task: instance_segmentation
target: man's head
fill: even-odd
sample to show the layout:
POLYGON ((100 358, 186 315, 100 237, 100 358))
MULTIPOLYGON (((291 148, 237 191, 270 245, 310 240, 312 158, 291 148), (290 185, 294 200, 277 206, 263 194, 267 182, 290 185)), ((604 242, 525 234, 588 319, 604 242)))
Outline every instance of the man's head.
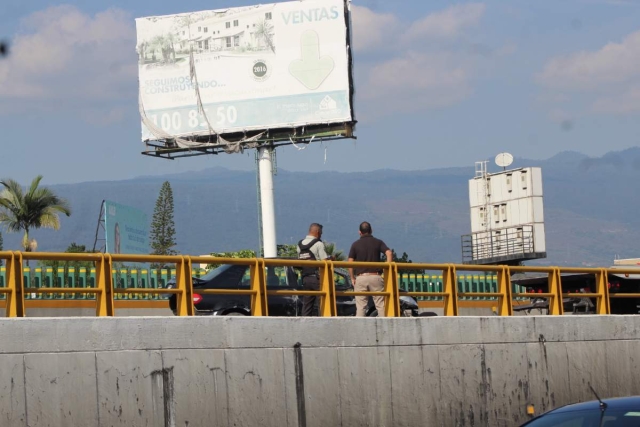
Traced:
POLYGON ((359 231, 360 235, 371 235, 372 231, 371 224, 365 221, 361 223, 359 227, 359 231))
POLYGON ((320 224, 316 223, 312 223, 309 228, 309 235, 319 238, 321 237, 323 230, 323 226, 320 224))

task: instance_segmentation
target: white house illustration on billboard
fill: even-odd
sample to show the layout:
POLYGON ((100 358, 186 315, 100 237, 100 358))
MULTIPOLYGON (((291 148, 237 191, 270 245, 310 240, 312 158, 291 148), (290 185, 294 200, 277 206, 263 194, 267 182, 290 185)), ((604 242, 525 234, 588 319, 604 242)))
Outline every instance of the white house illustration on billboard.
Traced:
POLYGON ((236 11, 232 9, 223 13, 218 13, 213 16, 205 17, 198 20, 193 20, 189 25, 174 32, 181 51, 188 51, 190 44, 195 53, 203 53, 240 50, 245 51, 259 51, 274 49, 274 33, 272 21, 272 13, 273 5, 267 5, 236 11))

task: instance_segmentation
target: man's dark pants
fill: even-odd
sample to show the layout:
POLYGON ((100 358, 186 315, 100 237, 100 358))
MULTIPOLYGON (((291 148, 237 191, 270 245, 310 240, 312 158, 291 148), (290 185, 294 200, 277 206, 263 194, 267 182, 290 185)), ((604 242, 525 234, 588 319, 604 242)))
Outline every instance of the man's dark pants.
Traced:
MULTIPOLYGON (((302 296, 303 303, 302 312, 302 316, 316 316, 315 307, 318 296, 302 296)), ((319 278, 315 275, 308 275, 303 277, 303 286, 304 290, 312 290, 316 291, 320 289, 319 282, 319 278)))

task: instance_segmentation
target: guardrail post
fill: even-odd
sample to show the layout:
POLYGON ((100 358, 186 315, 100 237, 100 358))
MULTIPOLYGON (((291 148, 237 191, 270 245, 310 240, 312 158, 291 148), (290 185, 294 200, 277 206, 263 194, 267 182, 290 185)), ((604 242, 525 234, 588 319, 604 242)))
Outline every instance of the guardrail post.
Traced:
MULTIPOLYGON (((88 279, 87 268, 85 267, 81 267, 80 269, 79 267, 79 272, 77 286, 81 288, 84 288, 88 287, 88 279)), ((77 300, 78 299, 87 299, 87 295, 83 293, 81 293, 76 295, 77 300)))
POLYGON ((190 316, 195 315, 195 309, 193 301, 193 292, 191 275, 191 270, 186 268, 185 256, 182 256, 180 260, 176 264, 176 284, 177 288, 180 292, 176 294, 176 314, 179 316, 190 316))
MULTIPOLYGON (((65 278, 66 282, 67 280, 66 286, 63 287, 73 288, 77 287, 76 280, 75 282, 76 274, 76 268, 70 266, 67 270, 67 274, 65 278)), ((73 294, 66 294, 66 297, 70 299, 74 299, 76 298, 76 294, 71 293, 73 294)))
POLYGON ((563 315, 563 301, 561 281, 560 270, 557 266, 549 273, 548 287, 549 285, 549 292, 553 295, 549 299, 549 315, 563 315))
POLYGON ((24 317, 25 313, 24 304, 24 295, 23 291, 24 287, 24 280, 22 268, 22 256, 21 252, 12 252, 11 257, 7 260, 6 271, 7 287, 10 291, 10 293, 6 294, 6 317, 24 317))
POLYGON ((385 299, 385 317, 399 317, 401 316, 399 300, 398 281, 398 270, 395 262, 391 262, 386 265, 384 272, 384 291, 390 294, 385 299))
POLYGON ((192 316, 195 315, 195 306, 193 303, 193 286, 192 265, 191 256, 183 256, 182 275, 184 276, 185 284, 185 295, 188 302, 190 302, 187 306, 188 311, 188 315, 192 316))
POLYGON ((268 311, 266 287, 265 264, 263 259, 256 259, 254 264, 251 265, 250 270, 251 290, 256 291, 251 297, 251 316, 268 316, 268 311))
POLYGON ((113 283, 112 266, 111 254, 102 254, 100 261, 97 262, 96 269, 96 274, 97 288, 102 291, 96 294, 96 316, 114 316, 113 283))
POLYGON ((457 284, 456 269, 454 264, 449 264, 447 268, 443 272, 443 291, 447 295, 443 297, 444 301, 444 316, 458 316, 458 307, 457 284))
MULTIPOLYGON (((33 273, 30 267, 24 267, 22 268, 23 278, 23 283, 25 283, 28 285, 25 287, 30 287, 33 283, 32 275, 33 273)), ((31 299, 31 295, 29 293, 25 293, 24 297, 25 299, 26 300, 31 299)))
MULTIPOLYGON (((54 283, 53 287, 65 288, 65 267, 58 267, 54 273, 54 283)), ((65 299, 69 297, 65 294, 61 293, 53 294, 53 299, 65 299)))
POLYGON ((504 266, 497 271, 498 292, 502 295, 499 297, 498 314, 501 316, 513 316, 513 308, 512 293, 509 267, 504 266))
MULTIPOLYGON (((49 267, 45 267, 45 276, 43 284, 42 288, 43 287, 55 287, 54 280, 53 268, 49 267)), ((43 294, 40 294, 42 299, 51 299, 53 298, 53 294, 47 293, 43 294)))
POLYGON ((332 262, 328 261, 324 261, 324 265, 320 270, 320 290, 325 294, 320 298, 319 311, 319 316, 324 317, 330 317, 335 316, 337 312, 334 279, 334 271, 332 262))
POLYGON ((606 269, 602 268, 596 275, 596 293, 598 294, 596 308, 596 314, 601 315, 610 314, 610 304, 608 284, 608 275, 606 269))

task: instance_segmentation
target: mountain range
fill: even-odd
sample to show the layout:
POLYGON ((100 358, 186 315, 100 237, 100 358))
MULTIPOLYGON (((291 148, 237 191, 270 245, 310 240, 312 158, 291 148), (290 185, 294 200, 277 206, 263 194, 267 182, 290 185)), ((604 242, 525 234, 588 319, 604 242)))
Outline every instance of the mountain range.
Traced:
MULTIPOLYGON (((309 223, 318 222, 324 225, 324 238, 346 252, 358 235, 358 225, 363 219, 371 222, 375 236, 381 238, 400 255, 405 251, 414 262, 461 262, 460 237, 470 232, 468 181, 475 176, 474 166, 414 171, 380 170, 369 172, 348 173, 330 172, 308 173, 279 170, 274 178, 278 244, 293 244, 305 236, 309 223)), ((72 241, 93 248, 102 200, 106 199, 141 209, 151 218, 160 187, 165 180, 170 182, 174 193, 177 249, 181 253, 198 255, 214 252, 256 249, 258 245, 258 203, 255 172, 231 170, 218 167, 198 171, 164 176, 144 176, 128 180, 79 183, 49 186, 61 196, 68 199, 73 209, 72 217, 62 217, 60 231, 38 230, 31 233, 38 241, 38 251, 63 251, 72 241)), ((609 266, 615 257, 640 257, 640 199, 636 187, 640 174, 640 146, 594 158, 575 152, 563 152, 546 160, 516 159, 512 167, 540 166, 543 178, 547 257, 535 264, 589 266, 609 266)), ((21 235, 3 232, 5 250, 18 250, 21 235)))

